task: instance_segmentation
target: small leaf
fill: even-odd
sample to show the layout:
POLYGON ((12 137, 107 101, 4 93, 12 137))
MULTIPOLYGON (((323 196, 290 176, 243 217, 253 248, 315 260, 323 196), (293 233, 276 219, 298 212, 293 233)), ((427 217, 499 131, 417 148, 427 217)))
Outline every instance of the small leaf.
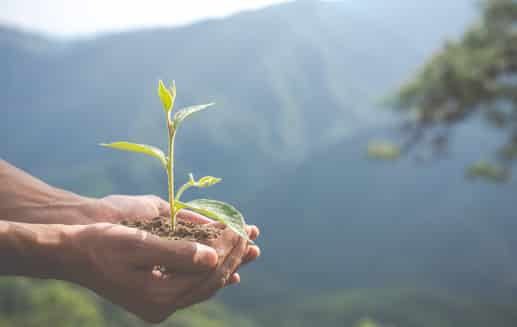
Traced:
POLYGON ((171 110, 174 106, 176 95, 176 88, 175 79, 174 81, 173 79, 172 84, 170 88, 170 91, 172 99, 171 110))
POLYGON ((160 160, 163 165, 166 166, 166 162, 167 160, 163 151, 153 146, 141 144, 137 144, 128 142, 115 142, 107 144, 103 143, 102 142, 101 146, 108 147, 131 152, 136 152, 145 154, 156 158, 160 160))
POLYGON ((213 105, 214 105, 214 103, 211 103, 207 104, 199 105, 187 107, 180 110, 175 113, 174 118, 172 122, 174 126, 175 129, 188 117, 193 114, 200 111, 204 110, 209 107, 213 105))
POLYGON ((223 179, 211 176, 206 176, 204 177, 203 177, 197 181, 194 182, 193 186, 200 188, 203 188, 211 186, 216 184, 220 182, 223 179))
POLYGON ((189 176, 189 181, 180 187, 176 195, 175 199, 178 201, 182 198, 181 197, 186 190, 192 187, 203 188, 211 186, 220 182, 223 179, 217 177, 209 176, 202 177, 200 180, 196 181, 192 173, 190 173, 189 176))
POLYGON ((466 173, 467 177, 472 179, 479 178, 483 178, 488 181, 491 181, 495 183, 504 183, 508 181, 510 177, 510 172, 506 168, 490 162, 483 160, 481 160, 469 166, 466 173))
POLYGON ((400 157, 401 151, 400 147, 388 141, 371 141, 368 145, 368 156, 375 159, 386 160, 394 160, 400 157))
POLYGON ((195 183, 195 179, 192 173, 189 173, 189 183, 193 185, 195 183))
POLYGON ((251 243, 254 243, 248 236, 245 230, 245 223, 244 218, 238 210, 229 204, 215 200, 205 199, 198 199, 185 203, 178 203, 179 209, 186 208, 206 216, 206 217, 214 219, 224 224, 246 240, 251 243))
POLYGON ((161 80, 159 81, 158 94, 164 107, 166 113, 168 114, 172 109, 173 101, 173 97, 170 92, 164 85, 163 81, 161 80))

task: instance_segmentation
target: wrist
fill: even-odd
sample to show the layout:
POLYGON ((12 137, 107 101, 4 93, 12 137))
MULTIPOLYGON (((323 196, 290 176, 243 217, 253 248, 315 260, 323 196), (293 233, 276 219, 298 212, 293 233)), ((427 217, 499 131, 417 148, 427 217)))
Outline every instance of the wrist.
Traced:
POLYGON ((7 275, 14 275, 30 277, 68 280, 68 277, 73 266, 72 256, 70 253, 69 240, 80 226, 28 224, 0 221, 0 258, 7 264, 0 267, 0 274, 7 275))

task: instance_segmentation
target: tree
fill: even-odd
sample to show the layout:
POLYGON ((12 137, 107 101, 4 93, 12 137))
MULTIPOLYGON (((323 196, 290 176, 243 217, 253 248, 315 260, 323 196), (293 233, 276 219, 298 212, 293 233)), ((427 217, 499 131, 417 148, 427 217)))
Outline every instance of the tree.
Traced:
POLYGON ((496 165, 484 161, 474 164, 468 171, 468 175, 486 177, 496 181, 502 181, 508 177, 512 164, 517 160, 517 0, 485 0, 482 4, 482 16, 458 41, 449 42, 425 64, 421 71, 408 83, 403 86, 397 95, 394 106, 405 118, 403 129, 408 138, 401 147, 403 153, 411 149, 415 143, 425 143, 431 145, 434 153, 439 154, 446 149, 451 131, 464 121, 478 115, 488 124, 504 131, 506 138, 495 152, 496 165))

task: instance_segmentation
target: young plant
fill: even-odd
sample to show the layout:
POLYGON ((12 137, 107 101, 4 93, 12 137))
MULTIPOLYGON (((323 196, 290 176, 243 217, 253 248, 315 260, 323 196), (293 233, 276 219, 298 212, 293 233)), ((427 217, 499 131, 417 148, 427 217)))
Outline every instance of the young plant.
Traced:
POLYGON ((174 184, 175 180, 174 171, 174 145, 176 133, 179 126, 186 118, 213 105, 213 103, 201 105, 192 106, 178 110, 172 115, 173 111, 176 94, 176 88, 174 80, 170 89, 166 88, 160 79, 158 87, 158 94, 164 107, 168 131, 168 154, 166 157, 163 151, 158 148, 148 145, 125 142, 117 142, 100 145, 126 151, 142 153, 153 157, 159 160, 167 173, 168 181, 168 196, 171 212, 171 227, 174 231, 176 227, 176 215, 180 209, 187 209, 193 211, 220 222, 226 225, 242 237, 251 242, 245 230, 245 222, 241 213, 232 206, 224 202, 208 199, 199 199, 188 202, 181 202, 181 197, 186 190, 192 187, 203 188, 213 185, 221 181, 221 179, 216 177, 208 176, 203 177, 196 181, 192 174, 189 174, 189 180, 175 193, 174 184))

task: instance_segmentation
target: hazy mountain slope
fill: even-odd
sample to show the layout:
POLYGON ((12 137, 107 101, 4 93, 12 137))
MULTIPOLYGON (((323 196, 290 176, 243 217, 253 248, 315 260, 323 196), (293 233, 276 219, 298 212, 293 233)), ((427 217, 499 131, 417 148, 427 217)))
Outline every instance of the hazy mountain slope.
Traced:
MULTIPOLYGON (((158 167, 131 157, 107 152, 95 146, 102 141, 125 139, 163 145, 165 129, 155 88, 157 78, 176 79, 179 91, 178 105, 216 100, 217 108, 185 124, 180 133, 178 145, 179 167, 202 173, 223 174, 233 189, 222 187, 225 193, 237 188, 260 186, 270 172, 297 163, 318 148, 331 144, 368 126, 383 121, 374 108, 380 97, 388 93, 424 57, 417 55, 412 40, 423 38, 418 31, 402 31, 391 28, 382 15, 359 15, 343 3, 323 3, 302 1, 241 14, 222 20, 208 21, 177 29, 156 29, 124 33, 63 44, 7 30, 0 30, 2 40, 17 34, 18 42, 3 42, 0 69, 8 71, 0 85, 4 116, 0 123, 3 139, 1 150, 3 157, 65 186, 73 186, 87 179, 104 187, 88 187, 88 193, 100 193, 114 190, 125 191, 141 184, 139 192, 152 190, 162 179, 158 167), (112 179, 111 174, 98 170, 107 167, 111 171, 121 169, 126 178, 112 179), (211 153, 209 161, 202 153, 211 153)), ((437 29, 433 35, 447 34, 446 30, 437 29)), ((466 13, 458 12, 460 18, 466 13)))
POLYGON ((295 326, 301 327, 308 326, 357 326, 359 321, 367 319, 374 321, 382 326, 413 327, 454 327, 461 326, 478 327, 493 326, 510 327, 515 325, 517 318, 515 303, 508 305, 487 302, 482 299, 473 299, 469 297, 455 296, 444 290, 416 289, 354 289, 328 296, 321 296, 309 299, 300 299, 294 304, 277 308, 271 308, 264 314, 256 314, 265 326, 276 326, 280 327, 295 326))
MULTIPOLYGON (((376 5, 357 10, 357 2, 296 2, 175 29, 150 29, 63 43, 9 30, 0 30, 0 71, 0 100, 3 117, 0 121, 1 156, 55 183, 85 194, 122 193, 154 193, 165 190, 165 179, 157 163, 99 148, 98 142, 123 139, 161 145, 165 131, 160 103, 155 90, 157 78, 176 79, 179 92, 178 105, 215 101, 218 107, 187 122, 180 131, 177 150, 179 176, 190 170, 197 174, 224 176, 225 182, 209 194, 237 203, 251 222, 261 225, 263 257, 243 275, 243 284, 223 297, 233 305, 255 309, 258 304, 284 303, 296 296, 303 297, 343 288, 400 286, 439 287, 486 298, 487 312, 500 310, 491 301, 515 302, 517 280, 516 255, 515 184, 500 186, 467 183, 462 176, 463 167, 483 154, 484 142, 493 142, 473 124, 456 144, 454 159, 423 166, 407 160, 390 163, 371 162, 364 157, 367 139, 391 134, 385 126, 388 120, 377 108, 378 101, 424 61, 446 36, 457 35, 473 15, 467 6, 472 1, 374 1, 376 5)), ((448 305, 438 301, 437 316, 447 314, 448 305)), ((480 308, 473 304, 468 313, 480 308)))
MULTIPOLYGON (((55 281, 41 281, 19 278, 4 278, 0 279, 0 326, 5 327, 19 326, 30 327, 50 326, 63 327, 75 326, 82 327, 113 327, 117 326, 130 327, 136 327, 151 326, 123 310, 91 293, 73 285, 55 281)), ((233 312, 223 305, 212 302, 199 305, 189 309, 178 312, 159 326, 189 327, 208 326, 206 327, 237 326, 248 327, 257 326, 251 320, 237 312, 233 312)))
MULTIPOLYGON (((263 285, 249 292, 259 297, 280 299, 305 292, 316 294, 322 290, 363 287, 387 287, 395 285, 413 285, 421 287, 443 287, 453 291, 507 301, 514 301, 517 288, 517 257, 515 202, 517 184, 495 185, 469 182, 462 177, 463 168, 482 154, 486 144, 495 141, 474 123, 463 129, 453 147, 456 151, 455 158, 422 165, 410 160, 386 163, 368 160, 365 153, 366 141, 381 131, 369 131, 351 138, 316 155, 272 186, 257 195, 256 199, 242 205, 249 218, 261 225, 267 242, 261 245, 266 254, 254 270, 257 280, 249 286, 263 285), (278 280, 283 281, 281 288, 276 287, 278 280)), ((244 291, 239 303, 255 300, 244 291)))

